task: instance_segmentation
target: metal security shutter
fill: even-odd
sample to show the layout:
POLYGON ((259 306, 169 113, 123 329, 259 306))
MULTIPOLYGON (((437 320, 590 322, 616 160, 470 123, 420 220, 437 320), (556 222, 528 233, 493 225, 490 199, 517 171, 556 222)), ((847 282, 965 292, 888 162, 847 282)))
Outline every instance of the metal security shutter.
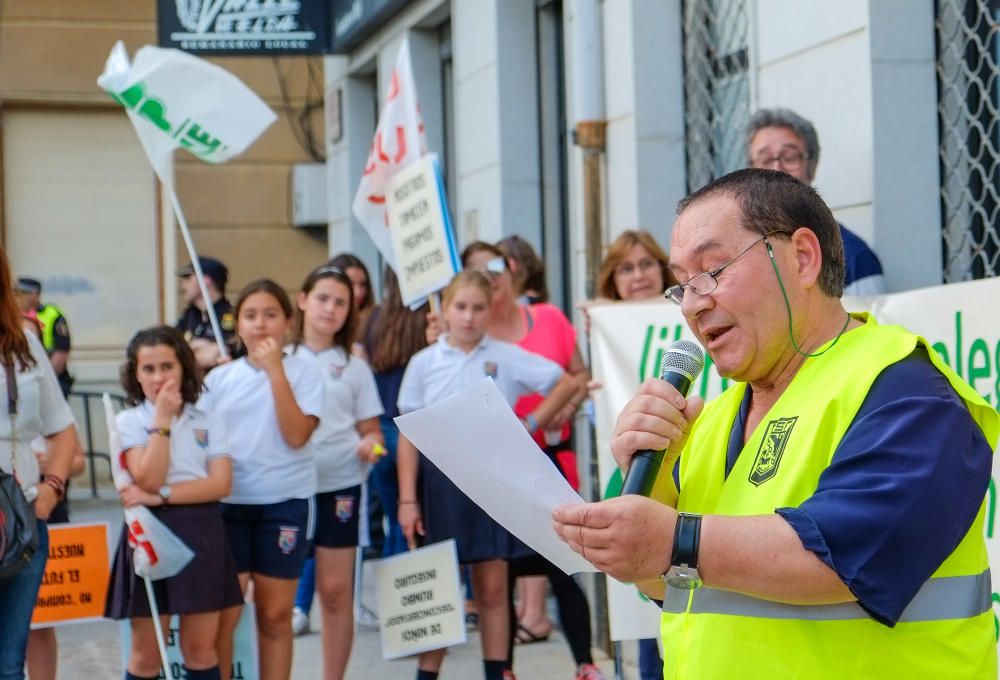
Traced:
POLYGON ((15 275, 33 276, 43 282, 43 300, 59 305, 65 313, 73 336, 72 370, 80 381, 117 382, 116 368, 123 358, 124 346, 135 330, 159 322, 158 262, 159 256, 154 176, 127 117, 121 112, 9 110, 2 113, 5 247, 15 275))

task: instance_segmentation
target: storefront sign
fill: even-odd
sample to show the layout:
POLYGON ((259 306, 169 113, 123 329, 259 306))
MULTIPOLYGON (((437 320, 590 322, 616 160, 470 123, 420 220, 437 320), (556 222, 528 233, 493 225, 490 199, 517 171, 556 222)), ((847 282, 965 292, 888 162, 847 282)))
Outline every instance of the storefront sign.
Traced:
POLYGON ((328 52, 330 39, 330 0, 157 0, 158 44, 163 47, 172 47, 197 54, 236 55, 322 54, 328 52))

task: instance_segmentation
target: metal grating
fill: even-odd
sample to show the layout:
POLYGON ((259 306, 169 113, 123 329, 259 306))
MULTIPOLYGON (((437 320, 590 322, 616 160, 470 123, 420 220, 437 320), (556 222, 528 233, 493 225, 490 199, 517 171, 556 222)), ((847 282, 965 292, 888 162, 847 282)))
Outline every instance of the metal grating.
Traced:
POLYGON ((997 172, 1000 161, 1000 85, 998 81, 1000 57, 1000 0, 936 0, 937 75, 943 241, 943 276, 945 283, 995 276, 1000 266, 1000 235, 997 230, 997 221, 1000 216, 1000 185, 997 172))
POLYGON ((720 176, 747 165, 744 135, 749 116, 750 89, 748 69, 748 20, 745 0, 685 0, 683 4, 684 40, 685 119, 688 191, 693 191, 720 176))

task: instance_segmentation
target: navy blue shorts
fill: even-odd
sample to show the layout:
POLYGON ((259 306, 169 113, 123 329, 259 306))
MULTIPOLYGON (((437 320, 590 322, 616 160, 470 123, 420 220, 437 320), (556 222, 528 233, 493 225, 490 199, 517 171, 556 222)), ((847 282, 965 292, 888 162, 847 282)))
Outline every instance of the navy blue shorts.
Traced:
POLYGON ((318 547, 333 548, 357 547, 359 543, 359 522, 361 498, 361 485, 330 492, 323 492, 316 495, 316 531, 313 544, 318 547))
POLYGON ((314 529, 314 499, 291 499, 277 503, 257 505, 221 503, 226 533, 239 573, 253 572, 276 578, 298 579, 303 565, 309 553, 314 529))

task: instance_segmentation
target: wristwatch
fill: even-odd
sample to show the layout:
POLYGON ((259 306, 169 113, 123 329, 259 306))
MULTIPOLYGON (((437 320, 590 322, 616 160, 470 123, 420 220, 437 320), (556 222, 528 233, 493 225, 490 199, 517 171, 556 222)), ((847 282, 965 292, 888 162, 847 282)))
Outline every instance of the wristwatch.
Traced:
POLYGON ((698 514, 679 513, 676 523, 670 567, 663 577, 667 586, 684 590, 696 589, 703 584, 697 568, 702 516, 698 514))
POLYGON ((168 505, 172 492, 172 488, 168 485, 164 484, 158 491, 158 495, 159 495, 164 505, 168 505))

